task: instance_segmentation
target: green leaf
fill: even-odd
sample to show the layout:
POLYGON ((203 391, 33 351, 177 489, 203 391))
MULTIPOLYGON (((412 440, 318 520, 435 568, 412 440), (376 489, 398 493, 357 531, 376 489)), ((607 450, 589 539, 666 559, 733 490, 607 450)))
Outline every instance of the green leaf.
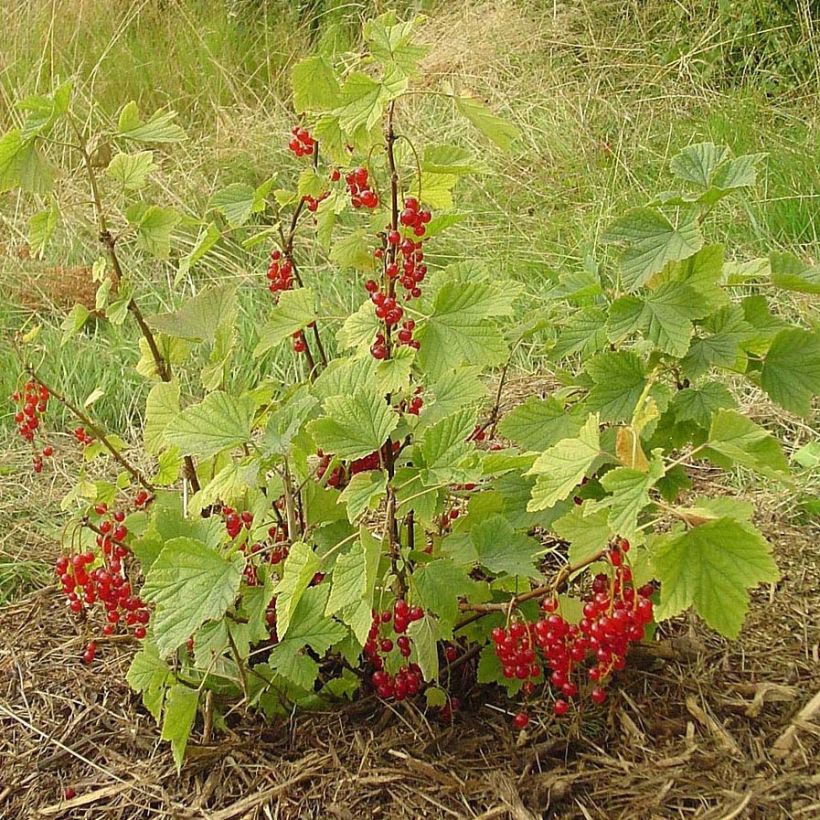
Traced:
POLYGON ((553 523, 552 528, 559 537, 569 543, 568 558, 570 564, 576 565, 591 558, 601 551, 606 549, 615 534, 608 523, 609 512, 605 509, 596 509, 593 513, 588 510, 588 502, 581 506, 574 506, 570 512, 559 518, 553 523))
POLYGON ((260 448, 264 455, 288 455, 293 441, 296 437, 318 403, 315 397, 304 394, 290 399, 270 416, 260 448))
POLYGON ((659 283, 685 285, 698 293, 703 303, 715 310, 729 304, 729 296, 722 286, 724 279, 724 249, 721 244, 705 245, 695 254, 682 261, 669 264, 658 277, 659 283))
POLYGON ((423 618, 413 622, 408 626, 407 633, 412 642, 413 653, 412 658, 419 666, 425 681, 436 681, 439 674, 439 666, 438 643, 439 633, 435 619, 428 614, 423 618))
POLYGON ((300 288, 283 292, 280 296, 279 303, 272 310, 270 319, 259 331, 259 340, 252 355, 258 357, 298 331, 303 329, 316 318, 315 294, 311 288, 300 288))
POLYGON ((313 384, 313 394, 320 399, 325 399, 333 396, 350 395, 365 390, 373 390, 373 384, 376 377, 376 361, 370 355, 359 357, 333 360, 322 372, 313 384))
POLYGON ((480 368, 467 366, 452 370, 444 373, 435 381, 431 384, 425 395, 425 405, 421 417, 424 424, 429 425, 463 408, 477 404, 485 399, 487 395, 487 389, 479 377, 480 368))
POLYGON ((515 531, 513 527, 503 515, 494 515, 474 525, 469 533, 478 556, 478 562, 486 569, 496 574, 506 574, 537 579, 541 576, 535 566, 536 557, 542 550, 540 543, 535 539, 515 531))
POLYGON ((368 350, 373 343, 376 335, 382 328, 384 323, 375 316, 373 304, 368 300, 356 311, 349 316, 338 331, 336 337, 342 349, 355 348, 362 351, 368 350))
POLYGON ((655 613, 658 619, 672 618, 692 605, 707 624, 729 638, 737 638, 748 607, 747 590, 762 582, 776 582, 779 578, 777 567, 771 555, 771 545, 752 527, 732 519, 719 519, 694 528, 682 534, 661 537, 652 545, 651 560, 661 586, 661 597, 655 613))
POLYGON ((334 566, 330 583, 330 591, 325 610, 325 616, 331 616, 351 605, 363 600, 367 586, 365 550, 360 540, 356 540, 348 552, 338 557, 334 566))
POLYGON ((422 170, 421 175, 416 177, 410 187, 414 190, 420 190, 422 200, 432 208, 438 210, 451 210, 454 206, 453 189, 458 180, 458 176, 450 174, 433 173, 422 170))
POLYGON ((133 154, 118 153, 113 157, 106 170, 106 174, 119 183, 125 191, 141 190, 146 184, 148 175, 157 168, 153 165, 153 151, 144 151, 133 154))
POLYGON ((468 150, 462 147, 448 144, 426 145, 422 162, 422 169, 432 174, 450 174, 461 175, 485 173, 489 173, 487 166, 483 164, 468 150))
POLYGON ((225 558, 201 541, 186 537, 168 540, 146 576, 141 595, 147 601, 155 604, 155 611, 151 621, 154 640, 161 655, 167 656, 186 641, 198 628, 208 621, 221 618, 236 599, 245 563, 241 553, 225 558))
POLYGON ((674 410, 676 420, 681 422, 692 421, 704 428, 710 427, 713 414, 718 410, 735 406, 735 401, 731 393, 725 385, 717 382, 708 382, 699 386, 687 388, 676 392, 669 407, 674 410))
POLYGON ((53 172, 51 166, 42 156, 33 139, 24 139, 19 130, 13 130, 0 137, 0 193, 18 187, 33 194, 46 194, 53 188, 53 172))
POLYGON ((312 691, 319 671, 319 665, 313 658, 295 649, 293 644, 289 644, 284 650, 281 644, 273 649, 269 657, 269 664, 275 669, 277 673, 297 687, 306 691, 312 691))
POLYGON ((325 583, 306 589, 301 595, 290 620, 286 638, 282 640, 282 630, 280 629, 279 602, 281 598, 277 598, 277 629, 281 642, 281 651, 286 652, 296 646, 307 645, 320 655, 325 654, 332 645, 343 638, 348 633, 344 626, 326 615, 331 586, 325 583))
POLYGON ((710 448, 735 463, 744 465, 763 474, 781 478, 789 472, 788 463, 779 443, 771 434, 744 416, 732 410, 720 410, 713 416, 708 443, 710 448))
POLYGON ((356 230, 335 242, 330 254, 331 261, 343 269, 351 269, 371 273, 374 269, 374 262, 369 235, 363 230, 356 230))
POLYGON ((393 349, 391 357, 378 363, 376 370, 376 383, 379 391, 386 394, 407 391, 410 387, 410 377, 417 352, 408 346, 401 346, 393 349))
POLYGON ((267 191, 256 189, 252 186, 244 183, 234 183, 214 193, 210 201, 210 208, 222 212, 230 225, 235 227, 245 225, 253 214, 261 212, 265 209, 265 197, 267 191))
POLYGON ((373 58, 383 65, 386 69, 403 77, 413 76, 418 72, 417 65, 429 50, 426 46, 415 45, 412 41, 413 22, 409 21, 398 22, 394 13, 389 12, 366 22, 363 29, 364 36, 373 58))
POLYGON ((520 130, 511 123, 495 115, 481 102, 473 97, 467 96, 458 96, 455 101, 457 110, 478 130, 486 137, 497 145, 503 150, 508 150, 512 144, 520 135, 520 130))
POLYGON ((352 395, 330 397, 324 403, 324 417, 309 423, 308 429, 320 448, 341 458, 350 460, 360 458, 379 449, 398 424, 398 417, 390 405, 385 402, 384 397, 371 390, 360 390, 352 395))
POLYGON ((694 183, 701 187, 706 188, 710 186, 713 173, 718 167, 729 155, 729 150, 727 146, 718 146, 710 142, 691 145, 684 149, 670 161, 670 169, 674 175, 683 180, 694 183))
POLYGON ((815 439, 810 441, 801 447, 792 454, 792 460, 801 467, 805 469, 814 469, 820 466, 820 439, 815 439))
POLYGON ((734 158, 722 164, 714 173, 711 180, 711 184, 720 191, 728 191, 739 188, 753 186, 756 182, 756 164, 764 158, 766 154, 750 154, 734 158))
POLYGON ((134 691, 143 695, 143 701, 156 721, 160 721, 166 686, 168 682, 172 677, 171 669, 165 660, 160 657, 155 646, 147 642, 143 642, 141 649, 133 658, 126 677, 128 683, 134 691))
POLYGON ((249 399, 230 395, 220 391, 213 391, 203 401, 184 410, 167 425, 163 435, 166 442, 179 447, 183 453, 205 458, 215 455, 224 450, 245 444, 250 439, 253 404, 249 399))
POLYGON ((432 315, 422 324, 417 334, 422 346, 419 355, 425 368, 440 376, 448 368, 464 363, 486 366, 499 363, 506 357, 507 349, 503 337, 495 326, 488 321, 490 316, 510 315, 513 306, 499 301, 497 288, 485 283, 447 282, 439 289, 434 298, 432 315))
POLYGON ((56 200, 52 199, 48 208, 33 215, 28 221, 28 242, 32 252, 36 255, 42 255, 51 239, 59 221, 60 213, 56 200))
POLYGON ((213 342, 218 329, 227 324, 232 324, 237 316, 236 287, 232 285, 206 286, 195 296, 189 299, 177 310, 148 317, 147 322, 155 329, 170 336, 199 342, 204 341, 213 342))
POLYGON ((739 357, 746 343, 754 338, 755 334, 754 328, 745 321, 742 308, 738 305, 730 305, 723 308, 705 322, 702 327, 711 334, 693 339, 689 350, 683 360, 681 365, 684 371, 691 379, 704 374, 713 366, 736 370, 739 357))
POLYGON ((788 328, 779 332, 774 338, 765 357, 760 377, 762 387, 771 398, 788 411, 804 416, 810 416, 812 399, 820 393, 820 333, 807 331, 799 328, 788 328))
POLYGON ((205 508, 219 501, 228 504, 238 504, 244 499, 249 489, 256 486, 260 466, 258 462, 252 459, 244 459, 238 462, 230 462, 217 472, 201 489, 190 502, 191 513, 198 514, 205 508))
POLYGON ((599 420, 597 415, 591 415, 577 437, 564 439, 545 451, 537 460, 528 474, 538 475, 527 510, 531 512, 547 509, 566 497, 581 481, 589 468, 600 454, 599 428, 599 420))
POLYGON ((441 490, 436 487, 425 488, 422 484, 420 470, 410 467, 400 467, 396 472, 394 483, 397 499, 397 509, 401 515, 406 515, 410 510, 414 510, 415 519, 420 522, 432 523, 437 512, 441 490))
POLYGON ((702 318, 712 310, 711 306, 705 303, 696 290, 688 286, 677 283, 662 284, 658 289, 647 294, 643 299, 643 307, 638 323, 648 339, 652 341, 658 349, 676 357, 680 357, 687 353, 693 330, 692 320, 702 318))
POLYGON ((357 544, 363 552, 363 560, 360 565, 355 558, 351 558, 351 563, 357 566, 360 570, 364 579, 364 588, 359 600, 354 600, 342 609, 339 616, 350 627, 359 643, 364 646, 372 623, 372 611, 376 584, 379 579, 379 567, 382 556, 382 543, 374 537, 366 527, 362 526, 360 530, 360 537, 357 544))
POLYGON ((598 352, 606 346, 607 338, 606 326, 607 318, 603 310, 599 308, 587 308, 572 316, 561 330, 555 345, 550 354, 553 361, 578 353, 584 358, 598 352))
POLYGON ((188 741, 196 716, 199 699, 199 690, 183 684, 175 684, 169 688, 165 705, 161 739, 170 742, 175 763, 178 771, 181 769, 188 741))
POLYGON ((601 480, 601 484, 610 495, 595 504, 594 509, 609 509, 608 523, 613 532, 631 541, 637 541, 641 535, 638 526, 640 513, 650 502, 649 491, 663 474, 662 463, 652 460, 648 472, 625 467, 616 468, 606 473, 601 480))
POLYGON ((341 102, 336 112, 342 129, 351 134, 361 129, 368 131, 381 121, 385 107, 390 95, 384 84, 363 73, 354 71, 348 75, 341 90, 341 102))
POLYGON ((276 588, 277 600, 276 610, 277 614, 277 633, 280 640, 284 638, 291 624, 293 615, 311 580, 320 567, 320 561, 309 545, 298 540, 291 546, 289 554, 284 564, 284 571, 283 576, 276 588))
POLYGON ((523 449, 531 451, 541 451, 564 439, 576 436, 584 425, 583 407, 567 408, 553 398, 542 399, 531 395, 524 403, 516 407, 503 418, 499 426, 499 433, 523 449))
POLYGON ((791 253, 785 253, 771 252, 769 256, 771 268, 771 279, 773 284, 786 290, 809 294, 820 294, 820 265, 809 267, 791 253))
POLYGON ((638 208, 632 210, 612 224, 604 238, 605 241, 623 243, 627 246, 620 259, 623 285, 627 291, 634 291, 644 285, 669 262, 686 259, 698 251, 703 245, 703 238, 697 223, 693 218, 684 219, 676 226, 658 210, 650 208, 638 208))
POLYGON ((63 332, 61 339, 61 347, 66 344, 80 331, 91 316, 91 312, 83 305, 78 303, 74 305, 61 324, 61 329, 63 332))
POLYGON ((332 67, 323 56, 314 56, 303 60, 295 65, 292 72, 293 102, 295 111, 300 114, 307 111, 316 112, 329 111, 338 105, 340 97, 340 88, 332 67))
POLYGON ((157 471, 151 478, 151 482, 157 486, 169 486, 175 483, 179 478, 183 462, 182 457, 177 447, 171 447, 158 455, 157 459, 158 463, 157 471))
POLYGON ((421 473, 422 483, 429 486, 460 480, 462 463, 475 452, 475 444, 468 440, 475 428, 476 414, 474 409, 466 408, 439 421, 425 429, 419 446, 424 466, 421 473))
POLYGON ((170 143, 184 141, 187 137, 183 129, 173 122, 177 115, 173 110, 163 113, 157 112, 145 123, 141 123, 136 102, 130 101, 121 111, 118 124, 119 136, 139 142, 170 143))
POLYGON ((181 216, 174 210, 140 202, 126 209, 126 216, 132 227, 136 230, 137 238, 137 245, 143 250, 159 259, 166 259, 170 256, 171 238, 174 229, 181 220, 181 216))
POLYGON ((451 559, 437 559, 425 565, 416 568, 411 578, 411 583, 416 593, 420 606, 438 615, 445 625, 453 625, 459 612, 458 603, 459 597, 468 597, 476 589, 476 583, 469 576, 467 568, 457 566, 451 559))
POLYGON ((339 501, 347 505, 347 513, 349 521, 353 524, 362 515, 377 505, 378 501, 385 495, 387 479, 386 474, 378 470, 370 470, 355 474, 351 478, 347 486, 340 495, 339 501))
POLYGON ((607 351, 586 362, 586 370, 594 383, 587 401, 588 409, 599 411, 602 421, 611 422, 630 421, 646 385, 646 379, 642 361, 636 354, 626 351, 607 351))

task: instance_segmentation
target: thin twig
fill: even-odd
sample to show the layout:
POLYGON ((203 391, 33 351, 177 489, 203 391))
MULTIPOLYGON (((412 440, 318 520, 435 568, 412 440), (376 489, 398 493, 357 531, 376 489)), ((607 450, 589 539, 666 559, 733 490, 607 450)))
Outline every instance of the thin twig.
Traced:
POLYGON ((74 415, 92 432, 111 455, 142 487, 152 494, 155 492, 155 488, 145 476, 123 456, 112 443, 104 431, 92 419, 69 400, 44 381, 37 373, 32 365, 28 365, 26 369, 32 379, 47 390, 51 396, 64 406, 74 415))

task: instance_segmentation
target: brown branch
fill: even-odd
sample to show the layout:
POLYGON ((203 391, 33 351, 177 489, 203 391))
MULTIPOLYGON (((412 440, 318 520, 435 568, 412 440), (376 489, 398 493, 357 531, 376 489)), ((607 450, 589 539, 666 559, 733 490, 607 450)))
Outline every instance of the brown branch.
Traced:
POLYGON ((474 613, 456 625, 454 629, 460 629, 489 613, 494 612, 508 613, 525 602, 533 599, 545 597, 550 594, 554 595, 566 587, 572 575, 587 566, 603 558, 607 551, 601 550, 574 565, 565 564, 551 582, 515 596, 506 602, 494 602, 478 604, 463 602, 459 604, 459 610, 474 613))
MULTIPOLYGON (((400 556, 400 545, 396 513, 397 507, 397 497, 392 482, 395 472, 395 460, 392 437, 387 437, 384 460, 388 477, 387 488, 386 524, 391 560, 400 588, 400 594, 403 595, 407 588, 407 583, 403 573, 398 572, 398 563, 400 556)), ((399 210, 398 205, 399 179, 395 160, 394 145, 396 138, 394 127, 395 100, 389 104, 385 129, 385 143, 390 175, 391 206, 390 231, 398 230, 399 210)), ((395 281, 386 275, 387 264, 394 263, 397 257, 398 249, 395 244, 388 244, 383 276, 383 284, 392 298, 395 294, 395 281)), ((391 358, 391 327, 385 320, 384 327, 386 358, 391 358)), ((390 404, 391 398, 389 393, 385 400, 390 404)))
MULTIPOLYGON (((82 156, 92 194, 93 203, 98 225, 100 241, 107 253, 114 275, 114 283, 118 288, 124 276, 122 267, 116 251, 116 239, 109 229, 96 175, 91 157, 87 149, 87 141, 74 120, 70 118, 69 122, 79 142, 78 148, 82 156)), ((131 298, 127 306, 150 350, 158 375, 163 382, 170 382, 172 378, 170 363, 162 356, 155 336, 146 321, 135 299, 131 298)), ((198 492, 200 488, 195 465, 191 456, 187 454, 184 458, 185 472, 194 492, 198 492)))
POLYGON ((151 493, 155 493, 155 488, 146 477, 121 454, 106 435, 105 431, 96 424, 92 419, 69 400, 47 383, 38 375, 33 366, 29 365, 25 368, 33 380, 48 391, 51 396, 64 406, 84 424, 97 438, 119 464, 145 489, 151 493))

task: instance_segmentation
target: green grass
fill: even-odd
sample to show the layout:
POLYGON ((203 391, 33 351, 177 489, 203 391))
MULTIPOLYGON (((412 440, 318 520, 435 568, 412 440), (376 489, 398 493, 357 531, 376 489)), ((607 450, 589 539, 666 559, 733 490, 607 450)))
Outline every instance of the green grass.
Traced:
MULTIPOLYGON (((425 65, 431 76, 470 88, 519 125, 524 135, 513 154, 503 155, 486 145, 441 97, 413 98, 400 111, 399 124, 431 141, 458 141, 484 155, 495 174, 464 183, 457 206, 471 217, 430 250, 434 262, 466 257, 483 259, 502 275, 517 277, 538 298, 558 275, 580 269, 586 257, 606 257, 599 240, 603 226, 616 213, 671 185, 667 160, 687 143, 706 139, 728 143, 736 152, 767 152, 760 183, 753 197, 728 201, 710 236, 727 242, 731 254, 749 259, 777 246, 817 259, 820 240, 820 148, 817 97, 813 78, 773 97, 767 68, 752 72, 756 34, 743 33, 744 62, 736 77, 726 76, 724 41, 741 36, 714 12, 698 18, 703 3, 627 2, 599 2, 587 7, 512 0, 495 4, 399 3, 400 8, 429 11, 424 33, 433 50, 425 65), (682 40, 680 14, 693 22, 682 40)), ((113 6, 100 0, 16 0, 0 10, 0 129, 16 122, 13 99, 48 88, 56 78, 75 77, 84 106, 96 116, 113 116, 124 101, 137 99, 143 110, 172 105, 192 137, 180 150, 162 156, 162 171, 148 195, 191 216, 201 215, 212 191, 232 181, 259 182, 274 173, 286 184, 298 167, 284 147, 291 122, 287 96, 289 65, 322 39, 355 49, 355 30, 376 2, 275 2, 271 0, 146 0, 113 6)), ((93 407, 102 423, 126 433, 137 425, 145 386, 132 370, 136 349, 134 327, 100 323, 61 349, 60 311, 46 309, 38 315, 43 372, 79 401, 100 386, 106 393, 93 407)), ((192 274, 191 284, 231 279, 243 284, 238 331, 243 352, 252 349, 255 329, 270 304, 260 284, 267 248, 246 252, 235 244, 223 243, 192 274)), ((180 296, 169 286, 174 274, 169 266, 149 265, 126 253, 126 263, 146 294, 146 312, 169 306, 180 296)), ((342 278, 304 245, 306 275, 332 283, 333 299, 350 307, 359 294, 352 277, 342 278)), ((65 235, 43 264, 90 264, 97 252, 89 225, 80 238, 65 235)), ((293 366, 287 353, 256 362, 241 354, 231 379, 244 384, 261 372, 285 376, 293 366)), ((15 243, 26 236, 22 213, 33 204, 0 194, 0 223, 15 243)), ((0 304, 0 325, 10 330, 31 326, 32 318, 6 300, 0 304)), ((14 378, 14 353, 0 341, 0 391, 9 392, 14 378)), ((0 257, 0 276, 6 281, 27 276, 27 264, 0 257)), ((523 352, 520 365, 536 369, 542 362, 538 346, 523 352)), ((82 184, 68 190, 78 207, 88 198, 82 184)), ((9 421, 8 406, 2 406, 0 426, 9 421)))

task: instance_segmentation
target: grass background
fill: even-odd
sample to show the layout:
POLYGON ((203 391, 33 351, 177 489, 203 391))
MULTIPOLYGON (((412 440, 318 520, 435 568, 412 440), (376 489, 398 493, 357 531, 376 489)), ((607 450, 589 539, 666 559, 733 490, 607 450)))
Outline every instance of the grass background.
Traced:
MULTIPOLYGON (((472 147, 494 171, 462 184, 458 206, 471 216, 434 247, 437 261, 469 257, 486 259, 501 274, 520 278, 536 299, 549 290, 557 275, 580 271, 587 257, 599 255, 598 235, 611 216, 669 186, 667 160, 689 142, 707 140, 729 144, 735 152, 767 152, 757 191, 723 206, 709 236, 727 243, 729 256, 747 259, 784 247, 816 261, 820 244, 820 59, 820 22, 811 0, 714 0, 633 0, 560 3, 529 0, 391 2, 398 11, 425 14, 422 36, 432 49, 423 66, 432 84, 447 80, 476 92, 521 128, 524 136, 509 155, 491 149, 439 98, 416 98, 402 110, 405 124, 424 141, 454 141, 472 147)), ((111 117, 130 98, 144 110, 174 107, 191 139, 163 153, 148 196, 192 216, 200 215, 213 191, 233 181, 259 182, 275 173, 285 182, 298 168, 285 146, 293 120, 288 101, 289 67, 311 49, 330 45, 355 51, 361 20, 386 7, 382 2, 226 0, 7 0, 0 10, 0 131, 20 121, 13 101, 74 77, 82 108, 95 118, 111 117)), ((79 400, 99 386, 105 391, 94 412, 110 429, 126 433, 139 422, 144 386, 132 368, 136 348, 133 327, 100 323, 60 350, 60 321, 72 293, 54 266, 86 266, 98 255, 88 221, 71 234, 63 232, 42 262, 18 258, 14 250, 25 242, 26 218, 38 204, 10 193, 0 195, 0 278, 6 298, 0 301, 0 396, 10 392, 17 370, 9 335, 35 321, 42 324, 43 372, 79 400)), ((244 283, 239 334, 246 350, 269 303, 257 285, 265 267, 265 247, 250 253, 224 242, 195 271, 195 280, 235 279, 244 283)), ((173 266, 126 259, 147 293, 147 311, 172 304, 173 266)), ((272 356, 258 363, 240 356, 234 379, 245 383, 261 369, 287 374, 291 356, 272 356)), ((358 294, 350 280, 332 279, 338 301, 352 306, 358 294)), ((518 365, 534 370, 543 364, 538 345, 522 352, 518 365)), ((68 197, 87 214, 85 189, 67 179, 68 197)), ((10 407, 0 408, 0 429, 10 430, 10 407)), ((322 259, 312 258, 316 272, 329 271, 322 259)), ((179 252, 193 239, 182 232, 179 252)))

